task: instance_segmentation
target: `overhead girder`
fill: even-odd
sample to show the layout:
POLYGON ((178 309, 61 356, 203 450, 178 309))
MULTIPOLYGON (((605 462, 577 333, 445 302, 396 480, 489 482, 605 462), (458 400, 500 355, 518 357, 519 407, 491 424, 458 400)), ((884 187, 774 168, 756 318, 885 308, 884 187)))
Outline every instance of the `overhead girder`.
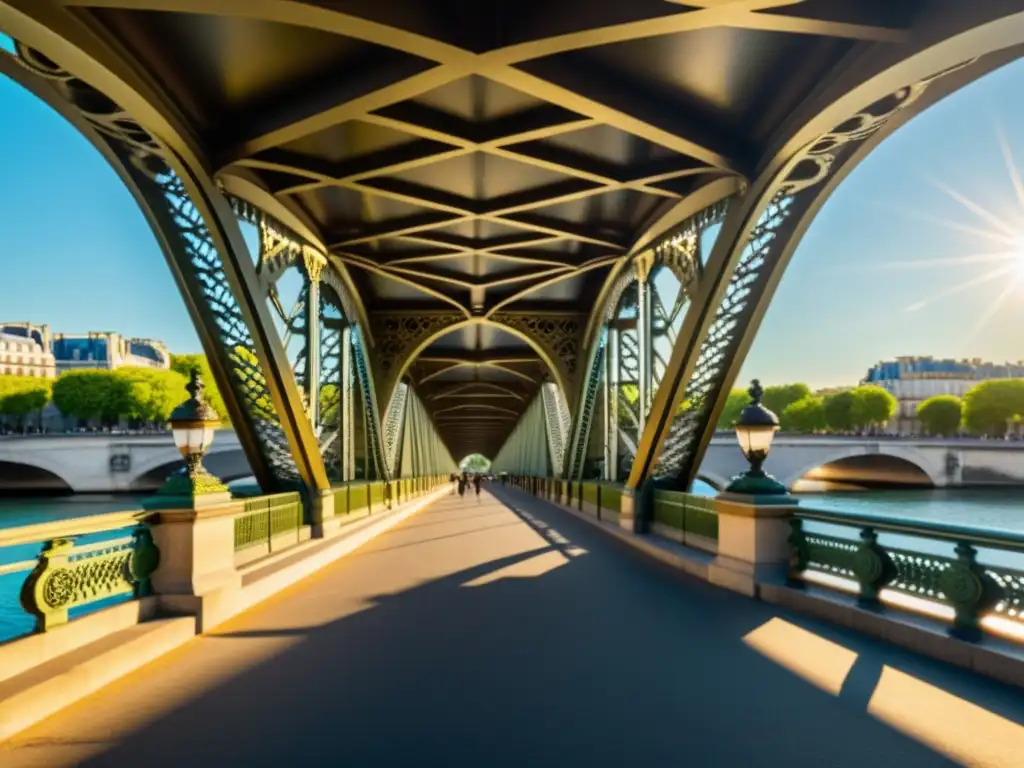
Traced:
MULTIPOLYGON (((693 476, 705 439, 793 247, 822 201, 863 152, 932 98, 1019 54, 1014 47, 1024 41, 1024 0, 868 2, 774 0, 692 1, 675 8, 598 1, 567 19, 556 1, 528 13, 504 3, 459 14, 353 0, 343 11, 290 0, 0 0, 0 29, 97 88, 164 146, 215 247, 230 263, 246 251, 218 187, 264 210, 327 255, 331 270, 352 298, 362 336, 366 377, 376 381, 381 413, 414 359, 443 331, 481 323, 509 329, 538 353, 576 414, 583 406, 606 308, 625 269, 695 212, 732 195, 732 206, 699 284, 644 429, 630 485, 638 484, 656 465, 679 402, 699 388, 699 412, 675 430, 682 482, 693 476), (260 26, 272 53, 276 34, 299 29, 363 47, 355 60, 332 59, 315 72, 265 70, 276 86, 205 125, 192 63, 203 62, 198 37, 172 78, 158 72, 159 45, 174 45, 170 34, 140 47, 139 11, 241 22, 260 26), (476 188, 459 188, 444 162, 501 162, 540 174, 517 188, 476 188), (775 243, 750 278, 743 270, 747 236, 785 187, 803 186, 773 234, 775 243), (472 80, 473 87, 505 87, 523 97, 503 108, 459 113, 436 94, 472 80), (308 150, 317 133, 356 121, 386 140, 364 142, 361 151, 332 159, 308 150), (932 82, 864 136, 845 122, 872 105, 883 111, 900 90, 978 56, 984 58, 932 82), (579 139, 590 132, 608 131, 639 150, 611 160, 579 139), (747 92, 715 92, 706 72, 734 71, 747 92), (740 313, 722 306, 738 279, 750 279, 740 313), (361 206, 355 217, 318 201, 355 195, 361 206), (703 51, 696 82, 682 60, 663 52, 703 51), (713 329, 725 311, 736 330, 722 338, 713 329), (671 58, 674 72, 666 79, 646 67, 671 58), (788 46, 788 58, 760 45, 769 37, 788 46), (421 318, 414 332, 386 330, 408 322, 410 312, 421 318), (714 370, 694 378, 701 356, 715 359, 714 370), (822 149, 817 142, 840 135, 841 150, 822 149)), ((306 484, 320 486, 291 384, 269 371, 270 398, 306 484)), ((240 310, 260 365, 280 371, 281 354, 264 332, 266 307, 243 296, 240 310)), ((252 278, 247 263, 226 269, 233 293, 245 292, 252 278)))

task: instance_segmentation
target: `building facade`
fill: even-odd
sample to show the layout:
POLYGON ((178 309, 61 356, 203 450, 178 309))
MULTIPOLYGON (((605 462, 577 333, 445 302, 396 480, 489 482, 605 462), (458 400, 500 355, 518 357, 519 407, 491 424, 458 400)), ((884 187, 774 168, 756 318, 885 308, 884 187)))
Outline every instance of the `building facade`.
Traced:
POLYGON ((22 322, 0 323, 0 375, 32 376, 44 378, 55 378, 56 374, 55 360, 51 350, 51 336, 49 326, 22 322))
POLYGON ((170 368, 170 355, 162 342, 149 339, 126 338, 115 332, 91 332, 85 335, 55 334, 52 344, 53 355, 58 373, 84 369, 114 369, 122 367, 146 367, 158 369, 170 368))
POLYGON ((869 370, 862 383, 880 386, 890 392, 898 401, 898 409, 888 427, 889 431, 902 435, 915 435, 920 433, 920 426, 916 415, 917 409, 923 401, 938 395, 950 395, 961 397, 969 390, 983 380, 1006 378, 1024 378, 1024 362, 997 364, 974 359, 968 360, 936 359, 929 357, 900 357, 893 361, 880 362, 869 370))

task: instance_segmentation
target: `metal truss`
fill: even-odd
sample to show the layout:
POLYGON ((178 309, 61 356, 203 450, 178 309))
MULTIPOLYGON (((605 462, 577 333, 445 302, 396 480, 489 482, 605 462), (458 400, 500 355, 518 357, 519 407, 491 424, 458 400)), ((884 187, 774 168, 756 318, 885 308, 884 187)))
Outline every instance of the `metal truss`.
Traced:
POLYGON ((645 464, 635 467, 628 481, 633 488, 649 474, 673 478, 680 487, 691 486, 724 404, 781 276, 801 236, 832 190, 859 161, 898 124, 925 106, 927 91, 945 79, 953 79, 939 87, 942 93, 977 75, 971 71, 974 61, 969 61, 902 88, 851 115, 803 147, 778 172, 753 189, 729 216, 705 270, 695 310, 687 319, 668 367, 673 382, 658 407, 657 420, 646 442, 645 464))
POLYGON ((185 300, 251 467, 262 487, 269 490, 293 487, 299 481, 310 487, 327 484, 322 469, 305 449, 307 438, 292 379, 282 375, 280 365, 283 355, 268 331, 269 320, 257 301, 256 281, 245 258, 240 235, 231 231, 230 210, 214 187, 186 167, 175 153, 144 129, 131 115, 86 83, 19 42, 14 61, 46 84, 34 83, 34 91, 51 103, 65 102, 64 113, 75 112, 80 119, 75 123, 108 157, 131 187, 152 225, 185 300))

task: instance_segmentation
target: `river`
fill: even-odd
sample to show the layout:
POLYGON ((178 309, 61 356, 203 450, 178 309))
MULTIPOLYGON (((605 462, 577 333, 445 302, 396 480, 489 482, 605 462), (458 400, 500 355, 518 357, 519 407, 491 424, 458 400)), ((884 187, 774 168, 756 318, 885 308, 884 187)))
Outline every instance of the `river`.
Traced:
MULTIPOLYGON (((988 489, 857 491, 808 492, 798 494, 801 506, 861 513, 870 513, 963 524, 1024 532, 1024 489, 1015 488, 988 489)), ((140 509, 142 496, 82 496, 52 498, 0 499, 0 529, 53 521, 123 510, 140 509)), ((0 576, 0 641, 30 630, 32 621, 19 607, 17 595, 25 576, 23 572, 0 576)), ((29 559, 38 552, 39 546, 0 549, 0 564, 29 559)), ((1024 570, 1024 556, 1001 554, 993 559, 1024 570)), ((699 482, 693 491, 702 495, 714 495, 714 488, 699 482)), ((944 549, 936 548, 935 554, 945 554, 944 549)))

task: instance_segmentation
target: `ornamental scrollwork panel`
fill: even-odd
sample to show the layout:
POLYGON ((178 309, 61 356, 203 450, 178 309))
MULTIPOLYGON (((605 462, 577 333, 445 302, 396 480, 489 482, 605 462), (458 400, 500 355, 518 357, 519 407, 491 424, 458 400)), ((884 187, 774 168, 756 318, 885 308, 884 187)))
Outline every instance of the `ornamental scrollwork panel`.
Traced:
POLYGON ((424 311, 420 312, 376 313, 370 317, 375 344, 374 356, 376 379, 382 397, 389 397, 400 377, 403 366, 423 343, 444 329, 465 320, 465 316, 457 313, 424 311))
POLYGON ((500 312, 489 318, 494 322, 511 328, 530 338, 541 347, 552 361, 559 367, 562 381, 570 387, 577 365, 581 334, 586 322, 586 315, 579 313, 560 313, 500 312))
POLYGON ((35 568, 23 583, 20 598, 23 609, 36 618, 36 631, 44 632, 67 622, 69 610, 118 595, 131 594, 143 596, 149 593, 149 580, 159 563, 160 554, 147 527, 142 526, 133 531, 130 538, 78 547, 70 538, 53 539, 45 544, 35 568))

